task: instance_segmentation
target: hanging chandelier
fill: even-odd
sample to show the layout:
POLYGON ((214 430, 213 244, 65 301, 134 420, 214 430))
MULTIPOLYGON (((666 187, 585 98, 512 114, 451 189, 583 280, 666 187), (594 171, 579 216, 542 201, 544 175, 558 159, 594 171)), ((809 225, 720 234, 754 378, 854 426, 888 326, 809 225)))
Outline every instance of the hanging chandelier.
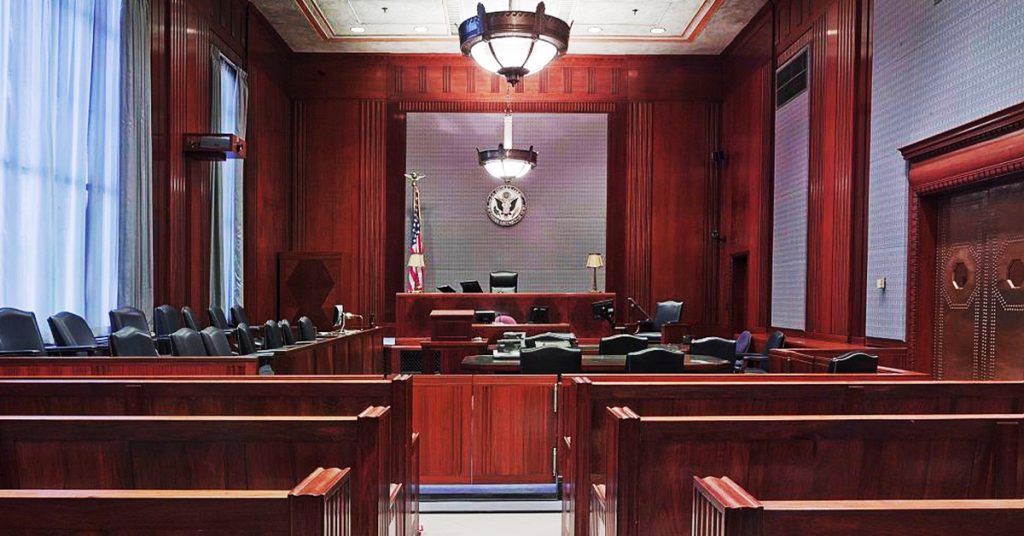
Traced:
POLYGON ((545 5, 540 1, 535 12, 511 10, 510 0, 510 10, 487 13, 482 3, 478 3, 476 16, 463 21, 459 28, 462 53, 473 58, 482 68, 505 77, 513 87, 525 76, 539 72, 557 56, 566 53, 570 32, 570 25, 558 18, 545 14, 545 5))
POLYGON ((511 96, 508 92, 506 98, 506 105, 504 119, 504 129, 503 142, 498 145, 497 149, 477 150, 479 165, 483 166, 490 175, 506 182, 523 177, 537 165, 537 153, 531 145, 529 149, 517 149, 513 147, 511 96))

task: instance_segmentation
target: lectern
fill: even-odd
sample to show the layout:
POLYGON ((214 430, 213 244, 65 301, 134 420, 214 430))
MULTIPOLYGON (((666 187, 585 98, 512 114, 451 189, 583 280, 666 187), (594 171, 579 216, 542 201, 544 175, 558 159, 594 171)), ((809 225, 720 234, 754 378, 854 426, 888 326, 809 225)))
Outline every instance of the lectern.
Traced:
POLYGON ((453 374, 461 372, 461 363, 466 356, 481 354, 487 352, 487 341, 482 339, 474 340, 473 335, 474 310, 450 310, 438 309, 431 312, 429 316, 431 327, 431 340, 422 342, 421 346, 425 355, 436 356, 436 361, 424 359, 423 373, 438 372, 444 374, 453 374))

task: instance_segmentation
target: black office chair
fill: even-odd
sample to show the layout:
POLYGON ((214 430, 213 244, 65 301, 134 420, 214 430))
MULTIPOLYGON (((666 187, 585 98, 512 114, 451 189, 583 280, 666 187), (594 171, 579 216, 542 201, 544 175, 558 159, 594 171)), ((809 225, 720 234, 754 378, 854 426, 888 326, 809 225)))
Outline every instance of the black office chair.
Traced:
POLYGON ((598 353, 602 355, 625 355, 647 349, 649 345, 649 341, 645 338, 627 334, 621 334, 608 337, 602 338, 599 344, 598 353))
POLYGON ((281 348, 284 344, 280 328, 277 322, 269 320, 264 323, 263 330, 264 334, 263 341, 263 349, 266 350, 281 348))
POLYGON ((81 352, 90 355, 109 352, 109 348, 105 339, 102 342, 96 338, 91 328, 83 318, 73 313, 63 311, 49 317, 47 321, 55 343, 61 347, 75 347, 82 348, 81 352))
POLYGON ((131 326, 127 326, 110 335, 110 348, 112 356, 143 356, 156 357, 159 355, 150 334, 131 326))
POLYGON ((127 306, 110 311, 109 316, 112 331, 116 332, 126 327, 132 327, 148 335, 151 333, 148 320, 144 312, 134 307, 127 306))
POLYGON ((238 348, 239 355, 249 355, 257 353, 257 348, 250 332, 250 327, 246 324, 240 324, 235 330, 235 336, 238 348))
POLYGON ((154 329, 155 333, 158 337, 163 336, 168 336, 178 331, 182 327, 179 310, 167 304, 154 308, 154 329))
POLYGON ((249 323, 246 312, 243 306, 236 304, 230 308, 231 322, 232 327, 242 323, 248 324, 249 323))
POLYGON ((829 362, 828 373, 866 373, 870 374, 877 373, 878 365, 878 356, 869 354, 862 352, 852 351, 833 358, 829 362))
POLYGON ((627 354, 625 367, 627 373, 685 373, 684 362, 684 353, 673 351, 662 348, 649 348, 627 354))
POLYGON ((489 324, 494 323, 497 316, 496 312, 492 310, 475 310, 474 313, 474 323, 481 324, 489 324))
POLYGON ((219 329, 225 330, 233 328, 229 324, 222 309, 218 307, 210 307, 208 310, 208 316, 210 321, 210 325, 219 329))
POLYGON ((199 331, 204 328, 200 323, 193 309, 189 306, 183 306, 181 310, 181 315, 184 326, 185 327, 199 331))
POLYGON ((531 348, 521 350, 519 366, 520 372, 524 374, 557 374, 580 373, 582 369, 582 352, 577 348, 566 348, 550 347, 531 348))
POLYGON ((639 323, 635 335, 646 338, 651 342, 660 342, 662 326, 672 323, 677 323, 681 320, 684 303, 681 301, 664 301, 657 303, 654 318, 649 321, 644 321, 639 323))
POLYGON ((210 326, 199 332, 205 349, 206 355, 211 356, 232 356, 233 354, 229 340, 222 330, 210 326))
POLYGON ((727 360, 731 363, 736 360, 736 341, 717 337, 705 337, 707 338, 698 339, 691 342, 689 353, 695 355, 702 355, 715 357, 727 360))
POLYGON ((546 306, 531 306, 528 316, 527 323, 532 324, 546 324, 550 323, 550 308, 546 306))
POLYGON ((13 308, 0 308, 0 355, 22 355, 27 356, 46 355, 46 349, 34 313, 13 308))
POLYGON ((752 335, 749 330, 745 330, 736 338, 736 354, 741 355, 747 353, 749 349, 752 339, 752 335))
POLYGON ((181 328, 170 335, 172 354, 176 356, 207 356, 206 349, 201 334, 189 328, 181 328))
POLYGON ((573 335, 566 333, 554 333, 548 332, 524 338, 524 348, 551 347, 571 348, 577 346, 577 342, 573 335))
POLYGON ((495 293, 516 293, 518 290, 518 273, 507 271, 498 271, 490 273, 490 292, 495 293))
POLYGON ((736 363, 736 371, 744 373, 766 373, 769 369, 769 355, 771 350, 783 348, 785 344, 785 334, 781 331, 775 331, 768 337, 763 352, 751 352, 738 354, 740 358, 736 363))
POLYGON ((303 341, 315 341, 317 336, 317 328, 309 317, 303 316, 298 319, 299 338, 303 341))
POLYGON ((479 281, 474 280, 470 281, 463 281, 459 283, 463 293, 482 293, 483 291, 479 281))
POLYGON ((282 340, 285 345, 294 345, 296 341, 290 322, 286 319, 281 319, 278 323, 282 337, 282 340))

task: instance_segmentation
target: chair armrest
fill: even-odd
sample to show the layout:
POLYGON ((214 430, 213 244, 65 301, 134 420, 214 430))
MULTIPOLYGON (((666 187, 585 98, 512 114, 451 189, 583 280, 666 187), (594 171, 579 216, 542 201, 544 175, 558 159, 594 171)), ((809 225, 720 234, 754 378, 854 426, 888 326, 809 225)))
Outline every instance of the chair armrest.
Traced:
POLYGON ((0 350, 0 356, 11 356, 30 357, 45 356, 45 353, 37 350, 0 350))
POLYGON ((764 361, 769 359, 768 355, 757 353, 740 353, 736 356, 746 361, 764 361))
POLYGON ((62 355, 68 353, 79 353, 84 352, 90 354, 94 354, 102 348, 100 345, 74 345, 68 346, 46 345, 45 348, 48 354, 55 354, 62 355))

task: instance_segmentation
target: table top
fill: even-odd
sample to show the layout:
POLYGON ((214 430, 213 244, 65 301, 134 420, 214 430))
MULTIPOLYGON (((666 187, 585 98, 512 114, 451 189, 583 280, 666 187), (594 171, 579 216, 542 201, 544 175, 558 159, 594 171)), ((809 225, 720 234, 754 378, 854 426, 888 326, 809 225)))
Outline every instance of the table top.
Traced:
MULTIPOLYGON (((493 354, 467 356, 462 362, 462 369, 469 372, 519 372, 519 360, 514 358, 506 359, 495 359, 493 354)), ((582 372, 622 373, 625 369, 626 355, 582 355, 582 372)), ((728 371, 732 371, 733 363, 727 360, 707 355, 684 354, 684 368, 689 371, 710 373, 728 371)))

